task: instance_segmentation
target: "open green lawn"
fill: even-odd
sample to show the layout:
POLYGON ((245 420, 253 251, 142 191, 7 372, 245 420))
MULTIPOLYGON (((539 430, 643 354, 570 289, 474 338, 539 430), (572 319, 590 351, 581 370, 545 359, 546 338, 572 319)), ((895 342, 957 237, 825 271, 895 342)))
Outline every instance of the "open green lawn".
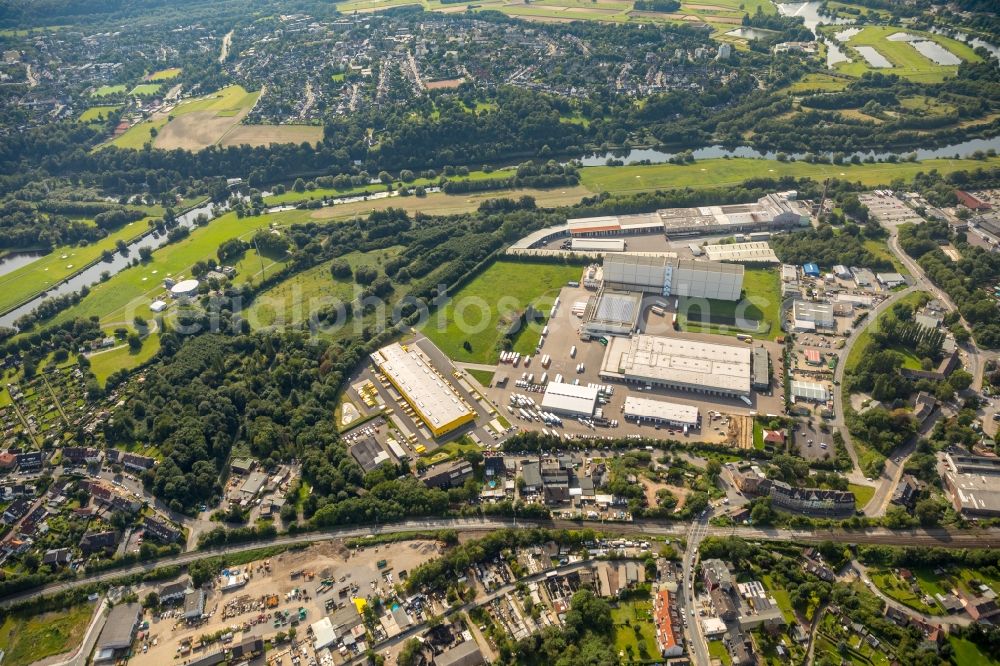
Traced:
POLYGON ((684 331, 711 333, 734 336, 743 333, 748 333, 756 337, 773 340, 780 334, 780 277, 776 268, 747 268, 744 275, 744 299, 738 302, 710 300, 700 299, 680 298, 678 322, 684 331), (761 323, 756 329, 738 328, 722 321, 739 321, 733 317, 761 323), (711 316, 712 322, 705 321, 711 316))
POLYGON ((805 77, 789 86, 786 90, 793 94, 803 94, 811 92, 830 92, 842 90, 852 81, 848 78, 822 73, 809 73, 805 77))
POLYGON ((875 256, 881 259, 890 261, 893 265, 895 271, 905 276, 910 274, 909 271, 896 255, 890 251, 885 241, 881 239, 866 239, 864 242, 864 247, 875 256))
MULTIPOLYGON (((498 261, 467 284, 444 306, 431 314, 421 331, 454 361, 496 363, 499 357, 498 344, 511 321, 531 303, 546 316, 560 289, 569 281, 578 280, 582 269, 577 266, 498 261), (471 345, 469 351, 462 346, 466 341, 471 345)), ((513 349, 526 355, 532 353, 540 337, 541 325, 525 327, 515 338, 513 349)))
POLYGON ((92 262, 100 259, 105 250, 116 252, 116 242, 121 239, 127 242, 148 230, 147 220, 143 219, 129 224, 100 240, 84 246, 61 246, 40 258, 7 274, 0 277, 0 311, 5 311, 47 289, 51 288, 82 269, 92 262))
POLYGON ((656 659, 659 655, 656 639, 655 627, 652 621, 652 602, 648 600, 621 602, 617 607, 612 609, 612 619, 614 627, 615 652, 624 653, 626 661, 656 659))
MULTIPOLYGON (((352 278, 334 279, 330 272, 331 260, 318 265, 295 275, 259 295, 244 315, 254 328, 278 324, 293 325, 305 322, 321 308, 337 303, 349 303, 357 297, 362 289, 352 278)), ((351 265, 352 269, 362 265, 380 266, 401 251, 402 247, 398 246, 369 253, 353 252, 340 257, 351 265)))
POLYGON ((709 655, 713 659, 717 659, 725 666, 731 666, 732 660, 725 646, 721 640, 709 640, 707 642, 709 655))
POLYGON ((894 67, 888 68, 871 68, 863 57, 855 52, 850 53, 853 61, 848 63, 839 63, 836 67, 838 72, 858 76, 870 71, 897 75, 915 81, 927 83, 939 82, 948 77, 954 77, 958 69, 957 65, 939 65, 919 52, 909 42, 888 40, 888 37, 901 32, 920 36, 937 44, 967 62, 978 62, 982 59, 974 53, 971 47, 959 41, 942 36, 920 31, 889 26, 865 26, 860 33, 848 40, 847 47, 867 46, 873 48, 891 62, 894 67))
POLYGON ((75 647, 82 639, 94 610, 93 604, 85 603, 63 610, 41 614, 18 614, 8 615, 0 626, 0 645, 5 650, 4 666, 26 666, 43 658, 63 653, 75 647))
POLYGON ((764 575, 761 581, 774 598, 782 612, 783 616, 788 624, 792 625, 796 622, 794 610, 792 606, 788 592, 786 589, 776 584, 770 576, 764 575))
POLYGON ((124 369, 132 370, 152 358, 160 348, 159 333, 153 333, 142 340, 142 347, 136 352, 132 352, 127 344, 105 351, 100 351, 88 357, 91 365, 91 369, 99 384, 103 386, 110 375, 117 371, 124 369))
POLYGON ((855 495, 855 504, 857 509, 862 509, 871 499, 874 496, 875 488, 867 485, 849 484, 849 490, 855 495))
POLYGON ((159 92, 161 85, 154 83, 149 83, 145 84, 138 84, 128 93, 133 96, 147 97, 155 95, 159 92))
POLYGON ((178 67, 172 67, 170 68, 162 69, 152 73, 146 78, 150 81, 161 81, 173 79, 180 75, 182 69, 178 67))
POLYGON ((1000 666, 1000 660, 988 654, 970 640, 950 635, 948 639, 953 649, 953 663, 959 666, 1000 666))
POLYGON ((466 434, 420 455, 420 459, 424 461, 428 466, 438 464, 467 453, 481 451, 479 445, 466 434))
POLYGON ((78 120, 81 122, 93 122, 106 120, 108 116, 117 111, 121 107, 117 105, 103 105, 99 106, 94 106, 87 109, 80 115, 78 120))
POLYGON ((980 167, 987 168, 1000 164, 1000 157, 985 160, 937 159, 915 162, 881 163, 855 165, 811 164, 804 162, 784 162, 744 158, 699 160, 691 164, 679 165, 669 164, 589 167, 581 170, 581 183, 593 192, 623 193, 688 187, 698 189, 739 184, 750 178, 791 176, 812 178, 821 181, 829 177, 850 181, 859 181, 866 186, 887 185, 895 178, 910 180, 918 173, 936 169, 943 174, 961 170, 973 170, 980 167))
MULTIPOLYGON (((845 373, 849 373, 855 368, 860 360, 867 352, 868 348, 872 342, 872 339, 869 328, 872 325, 871 316, 863 321, 861 325, 866 327, 859 335, 846 359, 845 373)), ((930 295, 926 292, 921 291, 912 293, 899 299, 899 303, 915 306, 923 299, 930 295)), ((883 312, 879 318, 886 316, 887 312, 883 312)))
POLYGON ((119 94, 123 93, 127 90, 127 86, 123 84, 117 84, 115 85, 103 85, 98 88, 92 93, 91 97, 100 97, 119 94))

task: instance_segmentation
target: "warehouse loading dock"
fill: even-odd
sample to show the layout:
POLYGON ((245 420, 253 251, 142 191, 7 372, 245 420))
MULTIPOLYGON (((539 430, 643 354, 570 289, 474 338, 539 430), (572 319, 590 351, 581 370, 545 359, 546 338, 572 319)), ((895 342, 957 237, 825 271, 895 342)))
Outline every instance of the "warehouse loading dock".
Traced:
POLYGON ((399 392, 434 437, 440 437, 465 424, 474 421, 476 414, 455 389, 416 347, 407 348, 395 342, 371 354, 374 365, 399 392))

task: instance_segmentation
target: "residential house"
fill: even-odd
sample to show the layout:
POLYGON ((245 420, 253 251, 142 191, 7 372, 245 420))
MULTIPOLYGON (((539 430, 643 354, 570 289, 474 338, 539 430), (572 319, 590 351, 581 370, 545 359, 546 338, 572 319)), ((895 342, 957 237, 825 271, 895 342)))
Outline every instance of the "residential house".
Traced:
POLYGON ((58 567, 64 566, 72 560, 72 551, 68 548, 60 548, 56 549, 51 549, 46 551, 42 559, 42 564, 58 567))
POLYGON ((159 589, 158 594, 161 604, 171 604, 178 603, 184 600, 190 589, 188 582, 184 581, 177 581, 164 585, 159 589))
POLYGON ((114 551, 117 547, 120 537, 119 533, 115 530, 84 534, 79 545, 84 555, 88 555, 99 552, 109 553, 114 551))
POLYGON ((426 470, 422 476, 425 485, 431 488, 449 489, 462 486, 473 474, 472 464, 462 458, 434 466, 426 470))
POLYGON ((156 517, 145 517, 143 523, 145 534, 165 543, 173 543, 179 540, 183 535, 181 531, 170 524, 156 517))

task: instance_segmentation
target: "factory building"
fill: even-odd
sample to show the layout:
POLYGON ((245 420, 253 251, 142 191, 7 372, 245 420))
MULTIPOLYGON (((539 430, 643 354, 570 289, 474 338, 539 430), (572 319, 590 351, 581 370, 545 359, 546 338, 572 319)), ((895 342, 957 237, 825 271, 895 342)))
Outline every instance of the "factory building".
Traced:
POLYGON ((610 335, 629 335, 636 330, 641 307, 642 297, 641 293, 603 289, 599 294, 590 297, 584 312, 582 330, 586 334, 593 338, 610 335))
POLYGON ((593 415, 597 404, 599 390, 595 387, 583 386, 565 383, 549 382, 541 402, 542 409, 559 414, 581 417, 589 417, 593 415))
POLYGON ((762 242, 753 242, 726 244, 705 245, 703 250, 708 260, 733 263, 759 263, 776 264, 780 263, 778 257, 767 241, 762 242))
POLYGON ((475 419, 475 413, 445 378, 441 376, 425 356, 415 347, 408 348, 394 342, 370 355, 375 366, 400 393, 419 418, 428 428, 434 437, 439 437, 475 419))
POLYGON ((793 305, 793 327, 798 331, 812 331, 818 329, 836 329, 833 304, 822 303, 800 300, 796 300, 793 305))
POLYGON ((762 345, 758 345, 753 348, 752 355, 752 386, 755 391, 767 391, 770 387, 770 358, 767 349, 762 345))
POLYGON ((790 382, 790 388, 791 396, 797 400, 802 400, 820 403, 827 402, 830 398, 829 390, 822 384, 816 382, 804 381, 796 381, 794 380, 790 382))
POLYGON ((708 235, 727 235, 795 228, 809 224, 808 211, 796 201, 794 191, 767 195, 752 203, 688 208, 662 209, 653 213, 569 219, 567 225, 571 237, 604 237, 656 233, 662 233, 669 237, 708 235))
POLYGON ((626 397, 624 408, 624 416, 628 420, 661 424, 681 428, 698 429, 700 421, 698 407, 634 396, 626 397))
POLYGON ((708 343, 687 339, 646 335, 638 335, 631 338, 613 338, 608 343, 599 375, 606 380, 659 386, 679 390, 733 397, 749 396, 751 387, 751 349, 745 345, 737 346, 708 343))
POLYGON ((744 271, 743 266, 716 262, 684 260, 667 257, 622 254, 605 257, 603 269, 603 280, 607 287, 623 291, 634 291, 669 296, 680 296, 735 301, 739 300, 742 290, 744 271))
POLYGON ((1000 517, 1000 460, 994 458, 957 454, 944 454, 945 471, 942 477, 955 510, 967 516, 982 517, 1000 517))

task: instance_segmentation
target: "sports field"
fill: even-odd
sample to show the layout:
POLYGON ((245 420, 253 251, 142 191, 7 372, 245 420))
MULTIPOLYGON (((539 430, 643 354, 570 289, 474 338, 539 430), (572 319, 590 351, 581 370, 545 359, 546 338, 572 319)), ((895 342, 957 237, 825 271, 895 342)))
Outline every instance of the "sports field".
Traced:
POLYGON ((4 666, 26 666, 44 658, 69 651, 81 642, 94 610, 93 604, 85 603, 63 610, 40 614, 18 614, 8 615, 0 626, 0 643, 5 653, 4 666))
POLYGON ((103 85, 98 88, 92 93, 91 97, 100 97, 124 93, 127 89, 126 85, 122 84, 116 85, 103 85))
POLYGON ((913 81, 927 83, 939 82, 957 74, 958 65, 940 65, 922 54, 908 41, 897 41, 888 38, 901 33, 918 36, 922 39, 934 42, 946 51, 966 62, 978 62, 982 59, 974 53, 971 47, 959 41, 943 36, 921 31, 887 26, 866 26, 858 34, 849 39, 846 44, 851 53, 852 63, 839 63, 835 66, 838 72, 855 76, 859 76, 869 71, 895 74, 913 81), (872 47, 893 64, 892 68, 873 69, 862 56, 851 47, 872 47))
POLYGON ((156 95, 159 91, 162 85, 154 83, 137 84, 129 93, 131 96, 146 97, 150 97, 156 95))
POLYGON ((105 120, 111 114, 117 111, 121 107, 117 105, 103 105, 99 106, 94 106, 87 109, 80 115, 78 120, 81 122, 99 122, 105 120))
POLYGON ((688 187, 697 189, 739 184, 751 178, 792 176, 810 178, 821 181, 828 177, 860 182, 866 186, 887 185, 895 178, 910 180, 918 173, 936 169, 943 174, 982 167, 987 168, 1000 164, 1000 158, 981 160, 932 159, 919 162, 878 163, 854 165, 812 164, 800 161, 794 162, 737 158, 731 159, 718 158, 697 161, 691 164, 679 165, 665 164, 616 167, 589 167, 581 170, 581 183, 592 192, 604 191, 622 193, 688 187))
POLYGON ((182 69, 178 67, 168 68, 159 70, 150 74, 146 78, 146 80, 155 82, 169 80, 175 78, 180 75, 182 69))
MULTIPOLYGON (((566 282, 579 279, 581 267, 558 264, 542 264, 498 261, 467 284, 444 306, 431 314, 420 330, 450 358, 459 362, 496 363, 499 357, 498 344, 515 317, 532 303, 545 315, 566 282), (463 347, 468 341, 470 348, 463 347)), ((529 326, 515 336, 513 350, 526 354, 533 352, 540 336, 541 326, 529 326)))
POLYGON ((260 92, 248 92, 240 86, 229 86, 210 95, 180 103, 171 110, 159 113, 131 128, 125 133, 106 144, 124 148, 139 149, 151 140, 156 148, 198 150, 216 143, 241 120, 256 102, 260 92), (154 128, 156 132, 155 138, 151 132, 154 128))

